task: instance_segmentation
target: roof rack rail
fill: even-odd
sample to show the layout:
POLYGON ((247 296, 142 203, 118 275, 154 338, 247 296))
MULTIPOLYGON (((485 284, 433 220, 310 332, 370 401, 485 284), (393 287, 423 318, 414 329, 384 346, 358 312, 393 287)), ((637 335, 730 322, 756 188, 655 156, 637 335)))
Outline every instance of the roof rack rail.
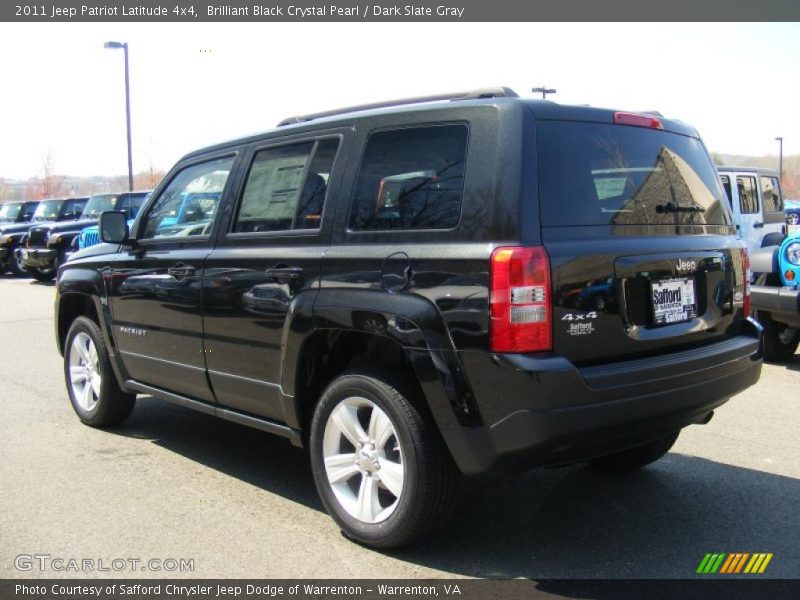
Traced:
POLYGON ((462 92, 417 97, 372 103, 348 107, 315 113, 290 117, 285 119, 278 123, 278 127, 310 121, 315 119, 367 110, 447 100, 453 101, 508 97, 515 98, 520 96, 509 87, 493 87, 491 88, 483 88, 462 92))

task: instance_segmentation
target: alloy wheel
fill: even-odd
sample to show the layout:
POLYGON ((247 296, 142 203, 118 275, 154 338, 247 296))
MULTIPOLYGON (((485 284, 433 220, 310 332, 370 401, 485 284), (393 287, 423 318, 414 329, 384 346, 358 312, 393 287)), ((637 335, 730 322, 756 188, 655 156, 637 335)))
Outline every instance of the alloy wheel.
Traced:
POLYGON ((83 332, 79 332, 74 338, 70 347, 69 358, 69 366, 70 380, 74 398, 81 408, 87 411, 93 410, 97 404, 100 394, 102 380, 100 374, 99 359, 96 347, 90 336, 83 332))
POLYGON ((387 414, 372 401, 362 397, 350 397, 339 402, 329 415, 325 427, 322 447, 326 476, 336 499, 350 516, 362 522, 372 524, 386 520, 395 510, 403 493, 405 474, 402 449, 395 428, 387 414))

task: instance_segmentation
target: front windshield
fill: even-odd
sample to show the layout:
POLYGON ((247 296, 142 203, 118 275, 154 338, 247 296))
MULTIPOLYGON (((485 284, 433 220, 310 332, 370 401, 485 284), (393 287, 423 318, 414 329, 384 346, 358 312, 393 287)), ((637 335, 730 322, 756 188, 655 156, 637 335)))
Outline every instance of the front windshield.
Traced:
POLYGON ((102 212, 114 210, 118 200, 118 196, 106 194, 106 195, 92 196, 86 205, 82 214, 82 218, 99 218, 99 216, 102 212))
POLYGON ((5 205, 0 208, 0 222, 8 222, 16 220, 20 213, 22 209, 23 205, 22 203, 10 203, 5 205))
POLYGON ((59 216, 61 206, 64 200, 50 200, 46 201, 40 202, 34 214, 34 220, 57 220, 59 216))

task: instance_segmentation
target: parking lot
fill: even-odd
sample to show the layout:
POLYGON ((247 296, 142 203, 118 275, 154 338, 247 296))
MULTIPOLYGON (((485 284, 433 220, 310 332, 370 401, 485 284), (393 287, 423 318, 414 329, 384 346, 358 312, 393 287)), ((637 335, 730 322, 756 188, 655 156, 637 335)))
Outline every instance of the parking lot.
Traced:
POLYGON ((54 345, 52 317, 54 287, 5 275, 0 278, 0 389, 2 393, 0 528, 0 577, 82 576, 74 572, 19 571, 14 560, 20 554, 111 561, 117 558, 194 560, 192 573, 137 571, 86 573, 82 575, 233 577, 386 577, 598 578, 691 577, 706 552, 771 552, 775 555, 763 577, 795 577, 800 571, 800 437, 797 424, 800 401, 800 353, 786 365, 765 365, 760 383, 722 407, 710 424, 686 429, 669 456, 640 472, 625 476, 603 475, 582 466, 466 481, 452 519, 438 536, 415 547, 390 553, 371 552, 344 539, 317 499, 306 455, 282 439, 141 396, 132 416, 121 428, 101 432, 81 425, 71 410, 64 387, 61 359, 54 345))

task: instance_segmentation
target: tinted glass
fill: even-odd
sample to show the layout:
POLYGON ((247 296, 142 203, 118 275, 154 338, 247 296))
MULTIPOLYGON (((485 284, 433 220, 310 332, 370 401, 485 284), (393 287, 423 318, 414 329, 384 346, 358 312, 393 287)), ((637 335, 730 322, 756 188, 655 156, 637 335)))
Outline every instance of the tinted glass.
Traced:
POLYGON ((466 125, 439 125, 373 133, 369 138, 364 157, 358 176, 350 219, 350 227, 355 230, 405 229, 429 229, 452 228, 459 222, 461 209, 468 131, 466 125))
POLYGON ((228 157, 187 167, 178 173, 150 208, 141 237, 145 239, 154 238, 208 235, 210 231, 217 213, 217 207, 234 161, 234 157, 228 157))
POLYGON ((756 182, 755 177, 745 176, 738 176, 736 179, 737 189, 739 197, 740 210, 741 214, 753 214, 759 212, 759 207, 757 195, 756 182))
POLYGON ((719 177, 727 197, 729 206, 732 208, 732 193, 730 181, 730 177, 726 175, 722 175, 719 177))
POLYGON ((780 186, 777 178, 773 177, 761 176, 760 179, 764 209, 765 212, 784 212, 783 200, 780 194, 780 186))
POLYGON ((724 205, 724 193, 715 169, 701 142, 693 138, 664 131, 639 127, 571 122, 540 122, 537 126, 539 185, 542 221, 547 226, 595 225, 730 224, 730 217, 724 205))
POLYGON ((77 199, 67 199, 62 206, 61 215, 61 219, 76 219, 82 216, 82 214, 88 202, 88 198, 81 198, 77 199))

